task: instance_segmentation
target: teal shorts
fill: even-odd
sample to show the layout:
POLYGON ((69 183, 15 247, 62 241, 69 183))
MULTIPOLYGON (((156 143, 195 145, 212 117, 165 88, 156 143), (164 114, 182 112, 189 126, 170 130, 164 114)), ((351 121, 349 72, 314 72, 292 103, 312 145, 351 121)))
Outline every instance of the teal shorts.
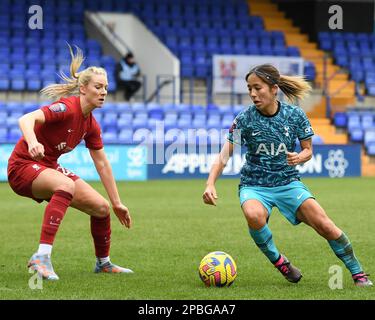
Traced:
POLYGON ((262 203, 265 208, 267 209, 269 218, 273 207, 277 207, 283 216, 284 215, 288 221, 294 225, 301 223, 297 218, 297 212, 299 207, 306 199, 311 198, 315 199, 306 186, 300 181, 294 181, 286 185, 274 187, 250 186, 240 186, 239 193, 241 206, 248 200, 257 200, 262 203))

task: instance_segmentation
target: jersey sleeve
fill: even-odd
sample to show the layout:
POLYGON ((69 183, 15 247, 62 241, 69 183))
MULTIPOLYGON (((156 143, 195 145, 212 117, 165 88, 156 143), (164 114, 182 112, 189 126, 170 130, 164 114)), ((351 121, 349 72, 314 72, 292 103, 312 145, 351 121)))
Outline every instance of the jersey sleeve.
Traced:
POLYGON ((100 126, 99 125, 95 119, 96 118, 92 118, 92 122, 90 130, 86 135, 84 138, 86 148, 90 149, 99 150, 103 148, 103 144, 100 126))
POLYGON ((314 134, 314 132, 310 122, 305 113, 300 107, 297 112, 298 116, 296 117, 297 135, 298 138, 301 142, 301 140, 305 140, 311 138, 314 134))
POLYGON ((69 118, 73 113, 70 105, 60 102, 55 102, 50 105, 44 106, 40 108, 44 114, 46 123, 52 123, 56 122, 63 121, 69 118))
POLYGON ((229 132, 227 136, 227 139, 230 143, 235 144, 241 145, 245 143, 244 142, 243 135, 241 134, 243 127, 242 129, 242 125, 241 114, 239 114, 234 120, 231 127, 230 126, 229 132))

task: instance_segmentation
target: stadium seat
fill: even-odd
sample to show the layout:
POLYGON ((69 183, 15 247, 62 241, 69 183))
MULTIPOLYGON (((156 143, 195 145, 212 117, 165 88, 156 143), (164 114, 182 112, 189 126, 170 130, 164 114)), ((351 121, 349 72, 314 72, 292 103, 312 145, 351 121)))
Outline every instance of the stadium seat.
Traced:
POLYGON ((312 137, 312 141, 313 145, 320 145, 324 144, 324 141, 321 136, 317 135, 315 135, 312 137))
POLYGON ((129 144, 133 143, 133 129, 129 128, 125 128, 121 130, 118 135, 118 142, 121 143, 125 144, 129 144))
MULTIPOLYGON (((2 126, 4 125, 2 122, 1 118, 0 117, 0 143, 4 143, 8 142, 8 129, 2 126)), ((4 118, 3 120, 5 120, 4 118)))
POLYGON ((10 129, 9 129, 7 138, 7 142, 12 143, 16 143, 22 136, 22 134, 19 128, 18 127, 14 127, 10 129))
POLYGON ((367 146, 367 154, 371 156, 375 156, 375 143, 369 143, 367 146))
POLYGON ((123 128, 128 128, 132 126, 133 114, 130 112, 124 112, 120 114, 120 116, 117 121, 117 125, 120 130, 123 128))
POLYGON ((6 91, 10 90, 10 81, 8 77, 9 76, 4 75, 4 74, 2 71, 0 74, 0 91, 6 91))
POLYGON ((135 130, 144 128, 148 128, 148 125, 147 116, 145 117, 135 117, 133 120, 133 129, 135 130))
POLYGON ((348 116, 348 130, 350 131, 355 128, 361 128, 361 123, 360 116, 357 114, 351 114, 349 115, 348 116))
POLYGON ((366 146, 371 143, 375 143, 375 128, 373 129, 369 129, 365 131, 364 136, 364 142, 365 146, 366 146))
POLYGON ((106 112, 103 119, 103 125, 108 126, 117 126, 117 114, 118 113, 110 111, 112 112, 106 112))
POLYGON ((352 142, 356 142, 360 143, 363 142, 364 134, 363 130, 360 128, 354 128, 349 131, 350 139, 352 142))
POLYGON ((334 114, 334 118, 333 121, 335 126, 341 128, 346 128, 347 126, 347 114, 344 112, 337 112, 334 114))
POLYGON ((109 144, 113 143, 117 143, 118 142, 117 135, 116 131, 107 131, 102 134, 103 142, 105 143, 109 143, 109 144))
POLYGON ((375 128, 374 118, 374 114, 372 113, 366 113, 361 116, 361 126, 364 130, 368 129, 375 128))

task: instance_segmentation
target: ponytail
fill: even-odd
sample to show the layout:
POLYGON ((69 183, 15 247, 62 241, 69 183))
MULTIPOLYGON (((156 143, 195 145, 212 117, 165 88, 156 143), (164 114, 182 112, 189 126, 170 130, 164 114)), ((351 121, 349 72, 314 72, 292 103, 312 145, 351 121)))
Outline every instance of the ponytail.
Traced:
POLYGON ((292 76, 280 75, 279 82, 278 80, 278 85, 282 92, 285 94, 289 101, 293 101, 293 98, 302 99, 306 97, 310 93, 311 89, 311 88, 310 84, 306 81, 304 77, 298 76, 292 76))
POLYGON ((66 75, 63 71, 60 71, 59 77, 66 83, 58 84, 51 84, 45 87, 40 91, 42 95, 53 100, 57 100, 64 96, 71 95, 78 92, 79 86, 79 75, 78 70, 84 60, 84 58, 81 49, 76 47, 77 51, 75 55, 70 45, 68 44, 71 57, 70 72, 70 77, 66 75))
POLYGON ((42 95, 46 96, 46 97, 55 101, 62 97, 67 96, 74 94, 79 94, 79 90, 80 86, 88 84, 93 74, 103 75, 107 77, 107 74, 104 68, 92 66, 89 67, 80 72, 78 70, 84 61, 84 57, 81 49, 76 46, 76 54, 74 54, 72 49, 70 45, 68 44, 71 57, 70 72, 70 76, 68 76, 61 70, 59 76, 65 83, 59 84, 52 84, 45 87, 40 91, 42 95))
POLYGON ((254 73, 266 83, 270 86, 277 85, 284 94, 285 94, 289 101, 293 101, 294 98, 302 99, 308 95, 311 90, 310 84, 306 81, 304 77, 300 76, 294 76, 280 75, 279 71, 271 64, 264 64, 254 67, 246 76, 245 78, 247 82, 249 76, 254 73))

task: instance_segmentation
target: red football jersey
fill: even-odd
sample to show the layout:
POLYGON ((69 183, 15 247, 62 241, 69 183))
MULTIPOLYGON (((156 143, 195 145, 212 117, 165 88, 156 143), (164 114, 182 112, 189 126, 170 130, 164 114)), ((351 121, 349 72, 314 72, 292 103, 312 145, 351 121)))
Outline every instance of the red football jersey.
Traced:
MULTIPOLYGON (((84 139, 86 148, 98 150, 104 147, 101 136, 101 131, 99 125, 91 113, 86 117, 83 115, 80 104, 80 100, 78 96, 73 96, 66 98, 62 98, 48 106, 40 107, 45 116, 45 124, 36 124, 34 129, 38 142, 44 146, 45 150, 45 157, 38 161, 47 167, 56 167, 58 158, 63 154, 72 150, 84 139)), ((32 159, 28 152, 28 145, 22 136, 16 145, 11 157, 13 161, 18 158, 25 159, 32 159)))

